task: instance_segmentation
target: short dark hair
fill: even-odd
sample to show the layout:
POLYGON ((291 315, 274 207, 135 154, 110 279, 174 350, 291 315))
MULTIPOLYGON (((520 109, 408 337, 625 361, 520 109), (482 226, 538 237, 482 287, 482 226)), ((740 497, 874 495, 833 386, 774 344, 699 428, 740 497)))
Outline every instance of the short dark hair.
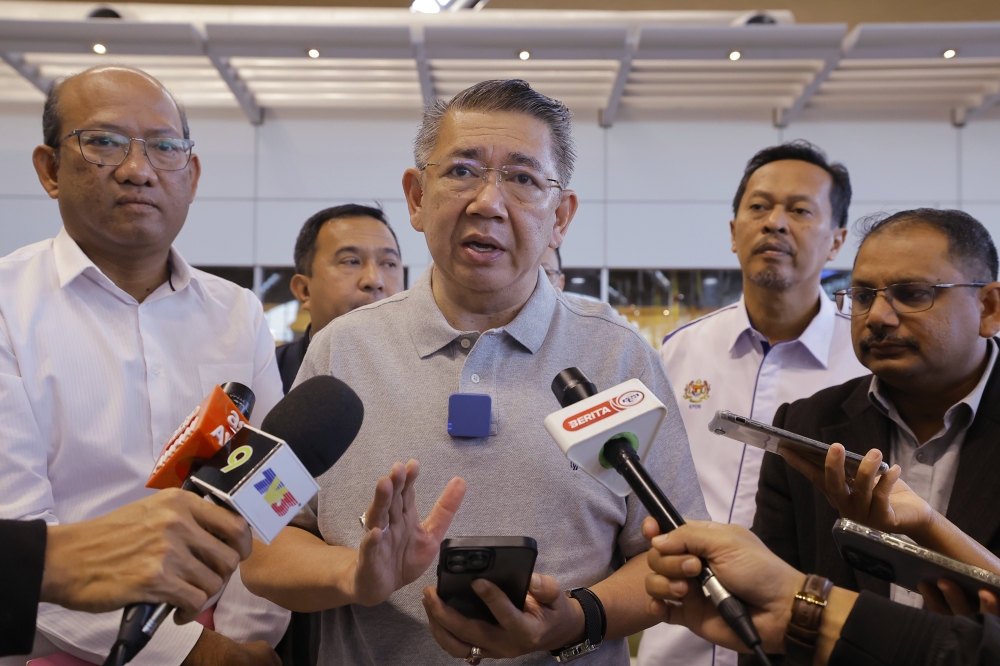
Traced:
MULTIPOLYGON (((63 85, 69 80, 98 68, 94 67, 63 79, 54 80, 49 87, 43 109, 42 118, 43 144, 57 150, 56 156, 58 160, 58 144, 61 137, 61 119, 59 115, 59 109, 60 93, 63 85)), ((164 86, 163 89, 174 102, 180 117, 182 128, 183 138, 190 139, 190 130, 185 110, 182 106, 164 86)), ((145 75, 151 79, 156 80, 141 70, 133 68, 123 68, 132 69, 145 75)))
POLYGON ((490 112, 508 112, 521 113, 547 124, 552 136, 557 170, 561 187, 566 188, 572 176, 576 156, 571 123, 572 112, 562 103, 535 91, 526 81, 518 79, 483 81, 461 91, 448 101, 439 101, 425 108, 421 125, 415 140, 414 149, 415 166, 419 169, 424 168, 438 140, 443 119, 450 110, 490 112))
POLYGON ((951 209, 918 208, 890 214, 873 215, 859 221, 857 229, 862 238, 859 247, 872 236, 900 226, 922 224, 938 231, 947 238, 949 255, 954 265, 962 270, 970 281, 992 282, 998 279, 998 252, 989 231, 977 220, 963 211, 951 209))
POLYGON ((311 277, 312 265, 316 251, 316 242, 320 231, 324 224, 333 220, 354 217, 370 217, 382 222, 389 230, 396 244, 397 251, 401 253, 397 237, 381 207, 375 207, 351 203, 323 209, 312 216, 305 222, 298 235, 294 250, 294 260, 296 272, 311 277))
POLYGON ((734 218, 737 214, 749 180, 755 171, 768 163, 784 160, 797 160, 815 165, 825 170, 831 177, 830 199, 833 221, 839 229, 847 225, 848 213, 852 192, 848 170, 844 165, 836 162, 829 162, 824 151, 806 140, 796 140, 761 150, 749 160, 733 201, 734 218))

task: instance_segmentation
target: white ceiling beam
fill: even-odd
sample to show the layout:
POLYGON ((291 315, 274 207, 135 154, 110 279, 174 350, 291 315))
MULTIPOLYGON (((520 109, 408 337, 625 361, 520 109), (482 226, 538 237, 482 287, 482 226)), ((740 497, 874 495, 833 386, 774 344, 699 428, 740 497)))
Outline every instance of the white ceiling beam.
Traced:
POLYGON ((632 68, 632 64, 639 42, 641 34, 641 28, 636 26, 629 29, 626 36, 626 42, 615 80, 605 108, 600 111, 599 117, 601 127, 611 127, 616 119, 625 90, 632 68))
POLYGON ((238 75, 236 70, 230 65, 228 57, 217 55, 209 55, 209 58, 232 93, 250 122, 254 125, 261 125, 264 121, 264 111, 256 102, 253 95, 238 75))
POLYGON ((0 51, 0 58, 32 85, 43 93, 47 95, 50 82, 40 76, 40 66, 30 64, 24 61, 23 53, 0 51))
POLYGON ((434 106, 437 100, 426 51, 425 33, 423 26, 419 25, 410 26, 410 38, 413 54, 413 59, 415 60, 424 107, 434 106))
POLYGON ((1000 104, 1000 91, 984 98, 977 107, 954 109, 952 120, 954 125, 959 127, 964 126, 967 121, 975 119, 994 107, 1000 104))
POLYGON ((827 60, 822 70, 817 73, 810 84, 806 86, 790 107, 786 109, 774 108, 773 125, 778 128, 784 128, 797 118, 823 84, 837 67, 839 63, 839 58, 827 60))

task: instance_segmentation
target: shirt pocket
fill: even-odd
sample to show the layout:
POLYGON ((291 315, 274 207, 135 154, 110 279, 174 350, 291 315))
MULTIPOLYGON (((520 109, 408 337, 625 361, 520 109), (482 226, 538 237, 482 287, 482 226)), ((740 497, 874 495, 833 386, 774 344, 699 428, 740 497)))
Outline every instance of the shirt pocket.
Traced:
POLYGON ((230 382, 237 382, 251 388, 254 374, 254 367, 252 362, 244 363, 208 363, 199 365, 198 369, 202 395, 207 396, 215 386, 230 382))

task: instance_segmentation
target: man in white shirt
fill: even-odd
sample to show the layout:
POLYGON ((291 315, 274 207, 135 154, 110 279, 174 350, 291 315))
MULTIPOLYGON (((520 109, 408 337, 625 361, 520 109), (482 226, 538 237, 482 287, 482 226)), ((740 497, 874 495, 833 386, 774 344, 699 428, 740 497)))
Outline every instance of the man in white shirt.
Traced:
MULTIPOLYGON (((842 315, 819 286, 824 265, 836 257, 847 235, 846 222, 851 193, 848 171, 841 164, 829 163, 821 150, 804 141, 797 141, 761 150, 749 161, 733 202, 734 218, 730 223, 733 249, 742 267, 744 293, 740 301, 688 324, 665 337, 660 353, 677 396, 703 493, 713 521, 751 526, 755 511, 755 500, 763 451, 713 434, 707 427, 716 410, 724 409, 770 424, 779 406, 866 373, 851 347, 850 318, 842 315)), ((642 666, 711 666, 736 663, 736 653, 710 644, 681 627, 661 624, 645 630, 638 656, 642 666)))
MULTIPOLYGON (((50 524, 79 522, 98 516, 150 494, 144 483, 164 442, 206 393, 219 382, 236 381, 251 387, 257 400, 252 422, 258 424, 282 394, 273 346, 260 303, 249 291, 191 268, 170 245, 183 226, 201 172, 183 113, 160 83, 140 70, 112 66, 95 68, 66 80, 49 95, 43 117, 45 145, 37 147, 32 158, 42 186, 59 204, 64 226, 55 238, 21 248, 0 261, 0 475, 0 518, 43 519, 50 524)), ((278 659, 271 648, 287 626, 288 613, 248 593, 236 571, 219 600, 214 617, 215 631, 167 621, 132 664, 274 664, 278 659)), ((44 604, 39 609, 33 658, 60 650, 99 664, 104 659, 117 635, 121 612, 91 615, 44 604)))

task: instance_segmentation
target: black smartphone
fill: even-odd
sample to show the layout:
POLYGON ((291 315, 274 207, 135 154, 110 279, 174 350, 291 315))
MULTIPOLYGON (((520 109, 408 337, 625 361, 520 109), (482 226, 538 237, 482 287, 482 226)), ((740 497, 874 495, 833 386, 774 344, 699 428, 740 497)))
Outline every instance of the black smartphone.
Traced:
POLYGON ((497 624, 496 618, 471 587, 472 581, 482 578, 496 584, 519 610, 523 610, 537 554, 537 546, 535 540, 529 537, 455 537, 442 541, 437 571, 438 580, 437 591, 440 598, 448 605, 467 617, 497 624))

